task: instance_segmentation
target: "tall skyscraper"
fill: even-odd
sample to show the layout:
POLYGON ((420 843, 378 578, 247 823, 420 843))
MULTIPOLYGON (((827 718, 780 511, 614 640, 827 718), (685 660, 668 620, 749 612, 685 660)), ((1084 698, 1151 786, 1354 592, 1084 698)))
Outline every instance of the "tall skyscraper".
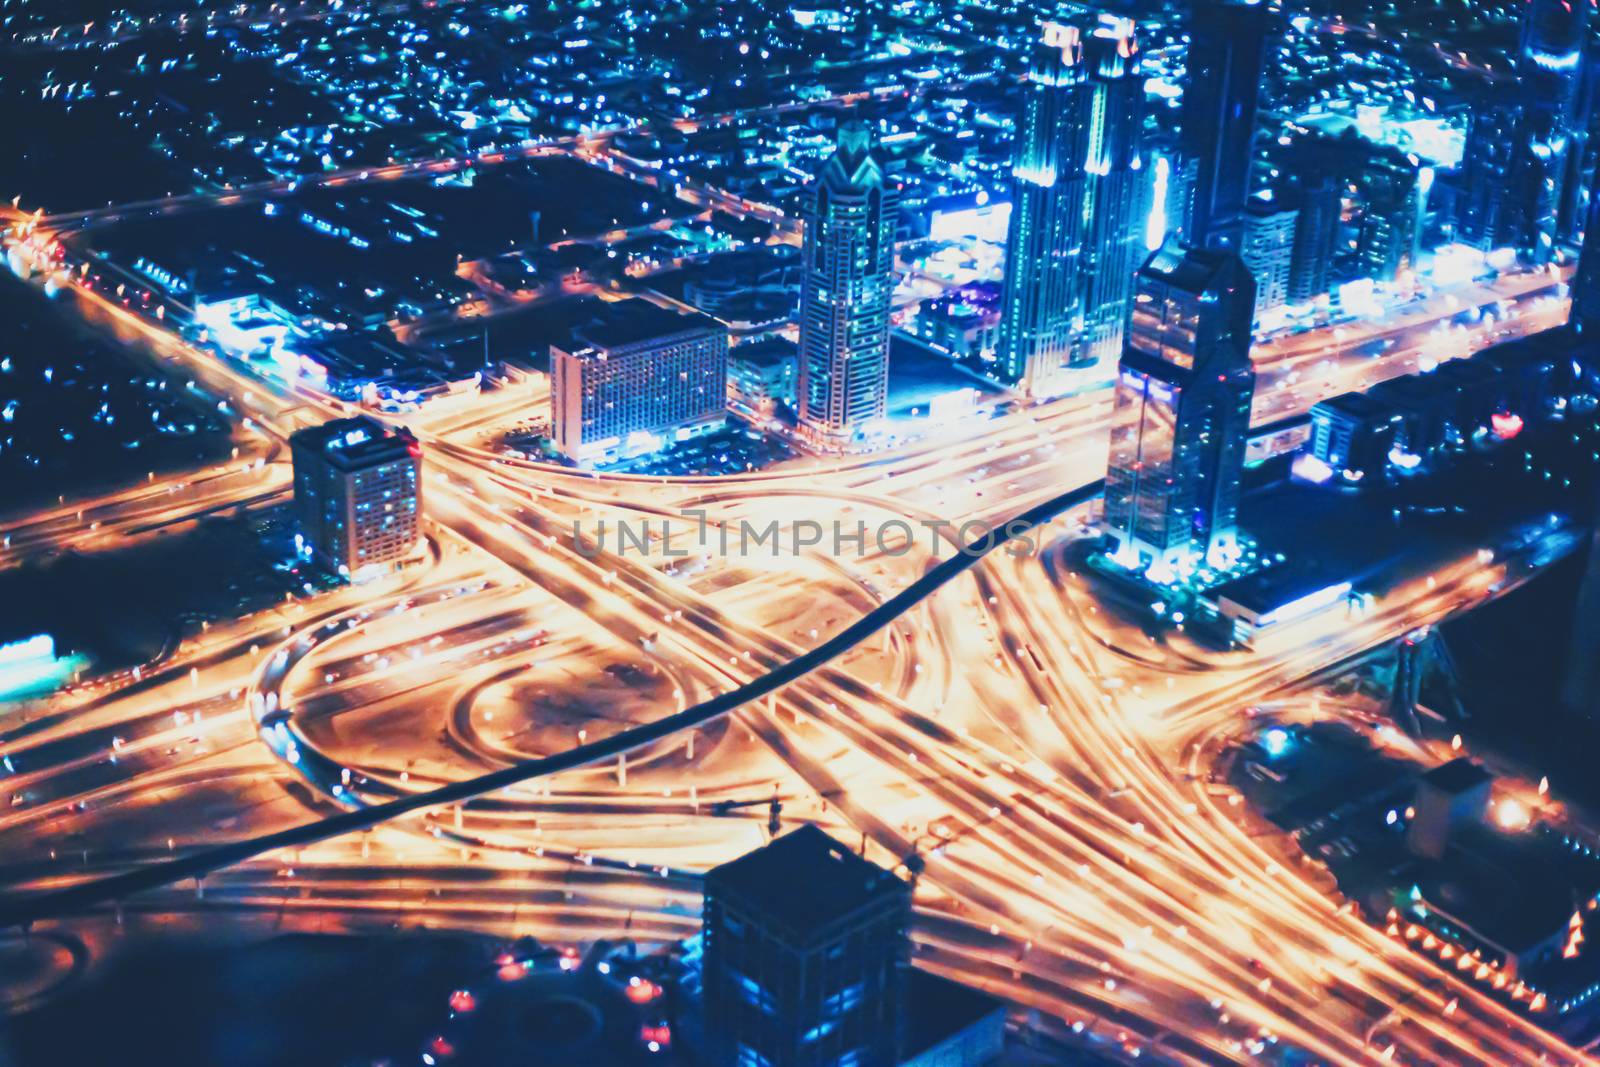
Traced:
POLYGON ((1397 150, 1372 151, 1364 162, 1356 183, 1362 213, 1358 238, 1357 257, 1362 275, 1383 282, 1393 282, 1404 272, 1415 269, 1421 246, 1422 228, 1434 175, 1432 168, 1415 164, 1397 150))
POLYGON ((1237 549, 1236 516, 1255 377, 1249 355, 1255 288, 1248 269, 1235 251, 1185 248, 1172 238, 1141 267, 1116 386, 1102 528, 1118 543, 1114 557, 1131 567, 1148 568, 1162 575, 1178 573, 1202 561, 1221 567, 1233 558, 1237 549))
POLYGON ((1078 27, 1046 22, 1035 48, 1020 118, 1005 272, 1005 306, 1001 328, 997 376, 1034 394, 1048 394, 1060 382, 1062 369, 1087 366, 1119 352, 1133 275, 1143 249, 1144 225, 1150 191, 1142 153, 1144 98, 1133 22, 1119 19, 1105 22, 1086 36, 1078 27))
POLYGON ((706 1032, 715 1067, 897 1067, 903 1039, 911 888, 907 882, 860 857, 811 824, 776 839, 763 848, 711 870, 705 878, 703 992, 706 1032))
POLYGON ((1190 192, 1180 230, 1188 244, 1196 247, 1241 248, 1245 204, 1251 191, 1256 115, 1266 49, 1273 18, 1263 5, 1222 0, 1193 0, 1188 26, 1189 39, 1180 120, 1180 167, 1187 171, 1183 179, 1190 192))
POLYGON ((1576 245, 1586 223, 1597 165, 1600 161, 1600 133, 1595 129, 1600 123, 1600 48, 1590 46, 1584 51, 1573 110, 1572 134, 1567 153, 1567 167, 1559 225, 1561 242, 1576 245))
POLYGON ((1459 227, 1463 241, 1486 250, 1508 246, 1529 263, 1547 263, 1554 254, 1564 204, 1571 210, 1566 185, 1572 173, 1568 154, 1588 138, 1579 128, 1580 88, 1583 77, 1587 3, 1568 0, 1528 0, 1523 18, 1514 86, 1490 85, 1471 118, 1463 163, 1466 196, 1459 227))
POLYGON ((1145 229, 1152 187, 1143 154, 1145 94, 1133 21, 1121 19, 1098 26, 1085 40, 1084 57, 1090 87, 1088 137, 1083 166, 1086 176, 1083 214, 1087 229, 1079 265, 1084 323, 1070 365, 1087 365, 1119 357, 1138 266, 1148 252, 1145 229))
POLYGON ((805 219, 799 346, 801 432, 815 447, 841 451, 869 423, 884 416, 887 398, 889 323, 894 283, 894 244, 898 190, 887 178, 875 151, 873 134, 865 124, 854 121, 840 125, 837 148, 814 181, 805 219))
POLYGON ((1461 192, 1457 210, 1456 235, 1459 241, 1485 252, 1501 247, 1515 247, 1519 242, 1520 213, 1511 200, 1512 177, 1517 154, 1516 143, 1520 121, 1520 108, 1514 99, 1498 98, 1484 91, 1472 106, 1463 150, 1461 192))
POLYGON ((415 439, 405 432, 393 429, 368 416, 330 421, 300 430, 290 436, 294 478, 294 508, 299 532, 296 540, 302 554, 347 577, 389 565, 412 553, 420 533, 421 489, 421 452, 415 439))
POLYGON ((1336 178, 1324 174, 1312 177, 1304 182, 1297 198, 1298 213, 1291 259, 1288 299, 1291 304, 1301 306, 1310 304, 1330 291, 1330 264, 1333 256, 1342 209, 1342 187, 1336 178))
POLYGON ((1085 175, 1075 152, 1082 134, 1085 73, 1081 34, 1077 27, 1046 22, 1034 47, 1019 119, 1013 171, 1013 202, 1006 249, 1003 310, 996 376, 1008 383, 1022 383, 1027 390, 1044 384, 1070 357, 1080 302, 1075 264, 1083 241, 1082 192, 1085 175))
POLYGON ((1568 160, 1578 129, 1579 94, 1587 34, 1587 12, 1590 4, 1581 0, 1529 0, 1525 9, 1517 74, 1525 99, 1519 143, 1519 173, 1514 194, 1527 197, 1524 239, 1534 262, 1547 262, 1553 254, 1568 177, 1568 160))

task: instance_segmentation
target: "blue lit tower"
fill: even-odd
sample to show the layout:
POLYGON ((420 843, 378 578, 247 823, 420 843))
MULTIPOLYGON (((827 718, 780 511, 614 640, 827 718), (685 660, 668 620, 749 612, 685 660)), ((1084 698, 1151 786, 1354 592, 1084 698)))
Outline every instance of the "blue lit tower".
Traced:
POLYGON ((1180 120, 1179 165, 1188 194, 1180 229, 1188 245, 1240 249, 1253 163, 1256 116, 1267 41, 1273 20, 1264 5, 1223 0, 1194 0, 1188 24, 1189 41, 1180 120))
POLYGON ((1119 353, 1133 275, 1144 249, 1143 230, 1149 193, 1142 155, 1144 96, 1133 22, 1109 18, 1086 37, 1077 27, 1046 22, 1035 48, 1021 112, 1008 246, 998 376, 1035 394, 1048 394, 1061 380, 1061 369, 1086 366, 1119 353))
POLYGON ((1086 232, 1079 264, 1083 325, 1072 366, 1117 358, 1122 351, 1124 331, 1138 266, 1149 250, 1144 237, 1152 185, 1144 168, 1143 145, 1145 94, 1133 21, 1119 19, 1103 24, 1085 39, 1084 63, 1089 73, 1090 111, 1085 159, 1084 217, 1086 232))
POLYGON ((886 178, 882 162, 875 156, 873 135, 865 124, 853 121, 840 125, 837 149, 814 180, 805 220, 799 345, 801 433, 814 445, 827 450, 841 450, 869 423, 884 416, 886 410, 889 328, 894 282, 894 244, 898 191, 886 178))
POLYGON ((910 884, 852 852, 816 827, 808 824, 751 853, 709 871, 704 882, 702 990, 710 1064, 721 1067, 893 1067, 899 1064, 906 1013, 905 976, 911 896, 910 884))
POLYGON ((1203 560, 1214 566, 1225 566, 1236 553, 1236 514, 1255 377, 1249 356, 1255 289, 1251 274, 1237 253, 1224 250, 1185 248, 1170 238, 1140 269, 1116 386, 1102 528, 1117 544, 1114 557, 1127 565, 1165 576, 1183 572, 1203 560))
POLYGON ((1564 189, 1560 226, 1562 243, 1577 245, 1586 224, 1597 166, 1600 161, 1600 132, 1596 128, 1600 123, 1600 48, 1591 46, 1586 49, 1581 66, 1578 93, 1573 112, 1573 138, 1568 150, 1568 165, 1564 189))
POLYGON ((1083 101, 1086 81, 1081 34, 1077 27, 1046 22, 1034 47, 1019 119, 1013 170, 1013 199, 1005 262, 1004 295, 997 376, 1007 383, 1023 383, 1026 389, 1040 389, 1070 357, 1080 305, 1076 266, 1083 239, 1083 101))

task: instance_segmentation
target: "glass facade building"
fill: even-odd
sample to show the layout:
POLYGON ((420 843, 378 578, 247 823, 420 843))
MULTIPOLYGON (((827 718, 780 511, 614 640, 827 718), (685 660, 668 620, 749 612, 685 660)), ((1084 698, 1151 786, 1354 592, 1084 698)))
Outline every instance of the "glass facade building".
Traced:
MULTIPOLYGON (((1583 242, 1576 271, 1571 282, 1572 301, 1570 319, 1575 331, 1587 337, 1600 335, 1600 196, 1591 191, 1583 242)), ((1593 180, 1600 186, 1600 174, 1593 180)))
POLYGON ((1116 386, 1102 528, 1116 543, 1114 557, 1130 567, 1149 568, 1160 574, 1179 573, 1203 560, 1214 566, 1225 566, 1237 549, 1236 524, 1241 477, 1255 378, 1249 355, 1254 298, 1254 280, 1236 252, 1184 248, 1171 239, 1141 267, 1116 386))
POLYGON ((1530 0, 1524 12, 1514 86, 1487 86, 1470 120, 1463 164, 1465 200, 1457 223, 1462 241, 1484 250, 1511 248, 1528 263, 1548 263, 1555 254, 1562 213, 1577 210, 1567 190, 1575 158, 1580 171, 1588 134, 1580 119, 1588 4, 1556 0, 1530 0))

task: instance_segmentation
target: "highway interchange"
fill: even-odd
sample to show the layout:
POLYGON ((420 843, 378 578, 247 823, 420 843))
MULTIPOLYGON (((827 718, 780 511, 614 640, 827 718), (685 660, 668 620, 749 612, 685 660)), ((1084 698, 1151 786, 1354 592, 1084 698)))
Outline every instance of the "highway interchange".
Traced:
MULTIPOLYGON (((1486 981, 1438 966, 1349 912, 1290 844, 1254 833, 1229 792, 1206 779, 1216 746, 1250 726, 1241 709, 1276 701, 1309 714, 1301 684, 1331 666, 1495 596, 1517 562, 1445 557, 1362 616, 1291 624, 1248 652, 1212 653, 1178 635, 1158 644, 1101 600, 1064 551, 1090 520, 1111 414, 1102 389, 964 424, 866 457, 796 460, 751 473, 693 479, 591 474, 516 458, 492 446, 496 424, 526 415, 515 404, 403 416, 425 444, 428 547, 414 566, 362 586, 307 596, 193 636, 148 670, 73 689, 0 720, 0 844, 9 918, 38 918, 34 943, 2 942, 20 960, 18 1004, 85 965, 127 926, 338 929, 402 923, 573 941, 622 934, 667 941, 697 929, 697 873, 763 842, 769 797, 781 797, 785 826, 812 819, 886 865, 917 871, 919 965, 983 986, 1037 1012, 1037 1026, 1065 1037, 1088 1029, 1106 1052, 1167 1062, 1587 1063, 1486 981), (787 541, 799 520, 913 524, 1035 517, 1037 553, 969 556, 927 537, 857 551, 725 554, 694 544, 689 510, 718 526, 776 524, 787 541), (572 529, 672 519, 680 534, 646 552, 581 551, 572 529), (101 879, 145 871, 166 888, 122 895, 87 918, 60 918, 67 901, 102 898, 101 879), (247 860, 216 869, 204 849, 232 841, 247 860), (159 866, 201 856, 193 873, 159 866)), ((111 546, 181 526, 218 508, 267 505, 288 495, 287 433, 346 410, 308 387, 255 376, 67 277, 82 309, 234 416, 240 449, 229 462, 0 520, 0 561, 111 546)), ((1432 298, 1377 321, 1323 327, 1259 346, 1258 425, 1302 412, 1317 399, 1562 321, 1559 276, 1541 273, 1432 298), (1466 306, 1494 308, 1496 321, 1456 322, 1466 306)), ((32 252, 51 230, 34 223, 32 252)))

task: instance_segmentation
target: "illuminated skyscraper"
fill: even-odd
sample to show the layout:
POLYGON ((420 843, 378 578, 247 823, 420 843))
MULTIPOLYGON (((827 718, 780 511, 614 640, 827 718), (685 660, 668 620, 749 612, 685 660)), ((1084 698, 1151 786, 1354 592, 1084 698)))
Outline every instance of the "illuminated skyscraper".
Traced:
POLYGON ((799 345, 800 379, 799 397, 801 432, 817 447, 842 450, 868 424, 886 414, 889 326, 894 284, 894 244, 898 191, 886 178, 882 164, 875 154, 873 134, 864 123, 850 122, 840 126, 837 148, 814 181, 805 221, 799 345))
POLYGON ((1288 301, 1297 306, 1310 304, 1330 292, 1330 264, 1334 251, 1340 219, 1342 190, 1335 178, 1319 173, 1305 183, 1297 197, 1298 211, 1290 269, 1288 301))
POLYGON ((1264 5, 1223 0, 1194 0, 1188 25, 1189 40, 1180 121, 1180 166, 1188 196, 1180 229, 1188 245, 1239 250, 1253 164, 1256 117, 1266 46, 1273 18, 1264 5))
POLYGON ((670 444, 715 432, 726 424, 728 329, 708 316, 680 313, 640 300, 599 303, 592 318, 572 329, 570 338, 550 347, 552 442, 559 452, 581 465, 618 461, 652 453, 670 444))
POLYGON ((1595 129, 1600 123, 1600 49, 1592 46, 1585 50, 1580 72, 1578 92, 1573 111, 1572 140, 1567 153, 1568 160, 1560 221, 1561 241, 1573 245, 1578 242, 1586 224, 1597 166, 1600 162, 1600 133, 1595 129))
POLYGON ((1255 377, 1249 356, 1255 292, 1251 274, 1235 251, 1185 248, 1170 239, 1140 270, 1116 387, 1102 527, 1117 543, 1114 557, 1130 566, 1170 575, 1201 561, 1225 565, 1236 552, 1236 514, 1255 377))
POLYGON ((1083 213, 1087 228, 1079 270, 1082 282, 1083 326, 1071 365, 1088 364, 1119 357, 1137 269, 1148 251, 1145 228, 1152 187, 1142 153, 1145 95, 1133 22, 1119 19, 1098 28, 1086 38, 1084 54, 1091 93, 1083 213))
POLYGON ((297 538, 302 554, 347 577, 395 563, 412 552, 420 535, 421 459, 417 441, 407 433, 393 429, 368 416, 333 421, 296 431, 290 438, 294 477, 294 507, 299 533, 297 538))
POLYGON ((1431 167, 1413 165, 1401 152, 1391 150, 1372 153, 1364 162, 1356 182, 1361 211, 1357 255, 1362 275, 1386 283, 1395 281, 1402 273, 1416 269, 1428 197, 1435 176, 1431 167))
POLYGON ((1020 115, 1013 171, 1013 203, 1009 226, 1004 277, 1005 305, 1002 318, 997 375, 1006 383, 1023 383, 1029 390, 1041 385, 1069 360, 1080 303, 1076 289, 1076 262, 1083 241, 1082 196, 1084 173, 1074 151, 1083 133, 1084 72, 1081 34, 1076 27, 1047 22, 1034 48, 1020 115))
POLYGON ((1060 382, 1062 368, 1087 366, 1119 352, 1134 270, 1144 249, 1144 227, 1150 192, 1142 154, 1144 96, 1132 21, 1108 20, 1086 36, 1076 27, 1046 22, 1035 48, 1021 113, 1005 271, 1005 308, 1002 321, 997 376, 1034 394, 1047 394, 1060 382))
POLYGON ((1574 150, 1578 127, 1579 96, 1590 3, 1581 0, 1529 0, 1524 16, 1517 75, 1526 101, 1517 146, 1520 158, 1512 195, 1527 197, 1523 242, 1533 262, 1547 262, 1553 253, 1569 174, 1569 154, 1574 150))

